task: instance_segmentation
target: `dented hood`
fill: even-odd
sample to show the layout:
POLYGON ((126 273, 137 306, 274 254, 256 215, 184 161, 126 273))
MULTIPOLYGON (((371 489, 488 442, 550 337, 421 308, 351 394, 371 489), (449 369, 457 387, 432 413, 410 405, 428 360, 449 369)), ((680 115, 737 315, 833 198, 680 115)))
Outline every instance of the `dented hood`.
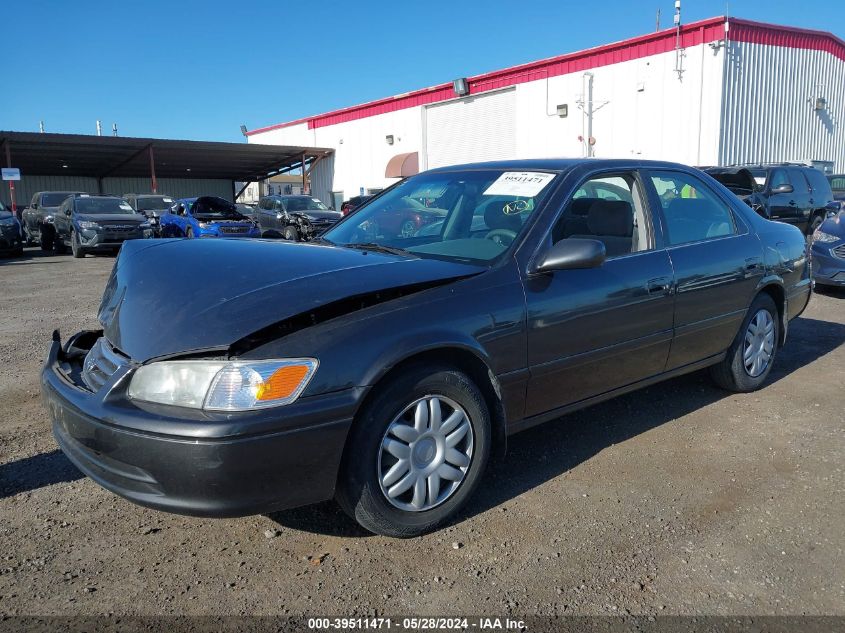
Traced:
POLYGON ((142 362, 155 358, 215 350, 226 350, 233 343, 263 328, 339 300, 406 286, 451 280, 480 272, 485 269, 472 265, 313 244, 256 240, 131 240, 124 244, 104 294, 98 317, 110 342, 134 360, 142 362))

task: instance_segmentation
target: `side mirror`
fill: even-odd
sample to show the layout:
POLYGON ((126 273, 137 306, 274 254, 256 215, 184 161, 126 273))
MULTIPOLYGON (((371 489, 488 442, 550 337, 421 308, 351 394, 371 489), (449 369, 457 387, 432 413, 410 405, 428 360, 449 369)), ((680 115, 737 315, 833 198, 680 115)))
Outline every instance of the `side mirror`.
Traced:
POLYGON ((772 189, 771 192, 773 194, 788 194, 794 192, 794 187, 790 184, 782 184, 772 189))
POLYGON ((32 209, 37 210, 39 208, 39 204, 36 202, 31 205, 32 209))
POLYGON ((567 238, 556 243, 538 258, 533 267, 533 272, 542 273, 560 270, 594 268, 602 265, 606 258, 606 249, 604 243, 595 239, 567 238))

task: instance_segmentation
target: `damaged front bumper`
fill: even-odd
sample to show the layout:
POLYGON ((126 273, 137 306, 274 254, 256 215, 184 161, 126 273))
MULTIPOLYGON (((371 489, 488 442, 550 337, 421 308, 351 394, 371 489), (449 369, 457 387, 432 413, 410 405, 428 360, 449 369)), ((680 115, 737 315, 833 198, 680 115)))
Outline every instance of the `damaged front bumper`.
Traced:
POLYGON ((332 498, 347 432, 364 390, 356 388, 305 398, 284 407, 240 413, 215 413, 133 402, 124 395, 134 366, 119 372, 94 394, 79 378, 85 354, 99 336, 99 332, 83 332, 71 338, 63 347, 56 332, 41 375, 43 397, 52 421, 54 435, 62 451, 84 473, 105 488, 137 504, 176 513, 200 516, 241 516, 280 510, 332 498))

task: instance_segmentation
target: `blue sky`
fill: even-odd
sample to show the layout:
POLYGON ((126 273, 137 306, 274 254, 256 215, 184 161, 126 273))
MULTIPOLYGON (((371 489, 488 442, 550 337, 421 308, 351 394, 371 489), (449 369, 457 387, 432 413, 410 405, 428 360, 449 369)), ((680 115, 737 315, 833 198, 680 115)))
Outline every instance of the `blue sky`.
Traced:
MULTIPOLYGON (((37 131, 41 119, 49 132, 94 133, 96 120, 101 118, 106 134, 117 121, 120 135, 242 141, 238 125, 256 128, 492 70, 644 34, 654 29, 657 8, 661 8, 663 28, 671 25, 674 0, 610 0, 537 2, 404 0, 386 2, 293 0, 288 2, 145 0, 94 1, 84 0, 8 0, 3 9, 3 69, 0 90, 0 129, 37 131)), ((845 4, 839 0, 730 0, 730 15, 749 19, 831 31, 845 38, 845 4)), ((725 0, 683 0, 684 22, 725 14, 725 0)))

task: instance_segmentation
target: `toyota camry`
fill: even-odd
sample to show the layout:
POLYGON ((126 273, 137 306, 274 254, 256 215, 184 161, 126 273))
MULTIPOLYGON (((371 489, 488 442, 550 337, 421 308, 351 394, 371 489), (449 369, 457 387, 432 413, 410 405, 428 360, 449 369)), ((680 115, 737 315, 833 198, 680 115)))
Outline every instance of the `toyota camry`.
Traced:
POLYGON ((203 516, 234 516, 267 512, 335 498, 349 515, 372 532, 403 537, 421 534, 450 522, 483 483, 485 467, 505 451, 508 436, 576 409, 685 373, 706 368, 722 388, 743 393, 762 387, 787 337, 788 324, 806 308, 812 287, 804 239, 798 228, 764 219, 706 174, 674 163, 615 160, 529 160, 455 166, 425 172, 396 183, 311 243, 243 240, 141 240, 125 243, 106 286, 98 316, 101 329, 76 333, 63 343, 57 330, 41 376, 58 445, 79 468, 100 485, 136 503, 166 511, 203 516), (425 200, 427 210, 439 217, 436 229, 402 232, 381 230, 408 200, 425 200), (206 271, 188 294, 180 275, 148 277, 151 264, 163 270, 206 271))

